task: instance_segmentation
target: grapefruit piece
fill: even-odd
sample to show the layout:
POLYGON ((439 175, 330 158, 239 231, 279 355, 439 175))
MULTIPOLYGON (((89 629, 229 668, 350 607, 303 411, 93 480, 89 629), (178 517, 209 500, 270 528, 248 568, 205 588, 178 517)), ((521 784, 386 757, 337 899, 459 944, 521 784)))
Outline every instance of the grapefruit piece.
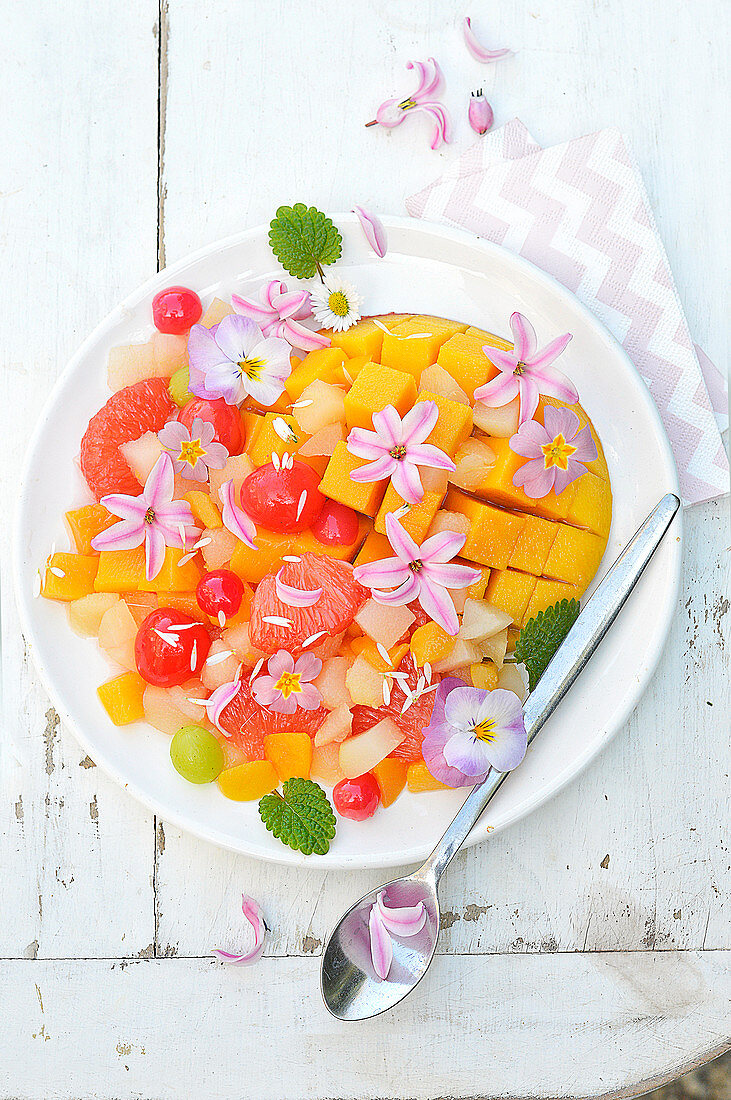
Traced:
POLYGON ((286 585, 305 591, 322 588, 322 594, 315 604, 307 607, 293 606, 281 600, 277 594, 275 574, 269 574, 263 578, 257 587, 251 609, 251 641, 254 646, 269 653, 284 649, 293 654, 301 651, 303 642, 322 631, 331 636, 340 634, 353 622, 355 615, 368 598, 370 592, 353 578, 353 567, 350 563, 306 551, 298 561, 285 562, 281 570, 281 579, 286 585), (266 621, 272 618, 288 620, 291 625, 266 621))
POLYGON ((167 380, 163 378, 149 378, 127 387, 112 395, 106 403, 91 419, 81 443, 80 458, 81 469, 93 494, 99 499, 111 492, 137 496, 143 488, 120 451, 121 444, 139 439, 145 433, 159 431, 176 409, 168 390, 167 380))
POLYGON ((329 712, 322 706, 310 711, 299 708, 291 715, 271 711, 258 704, 251 694, 249 673, 242 678, 242 687, 236 696, 223 710, 219 718, 220 725, 226 732, 235 746, 241 750, 249 761, 265 759, 264 738, 272 733, 305 732, 313 739, 329 712))
MULTIPOLYGON (((431 691, 423 695, 402 714, 401 710, 405 701, 406 695, 399 682, 394 680, 389 704, 376 709, 368 706, 358 705, 352 708, 353 719, 352 734, 356 735, 372 728, 386 717, 390 717, 405 736, 405 740, 388 755, 410 763, 422 760, 422 749, 423 733, 431 718, 434 702, 435 691, 431 691)), ((412 690, 416 687, 418 675, 411 657, 407 655, 400 664, 399 671, 407 673, 407 679, 403 684, 412 690)), ((432 673, 431 685, 436 685, 441 678, 438 674, 432 673)))

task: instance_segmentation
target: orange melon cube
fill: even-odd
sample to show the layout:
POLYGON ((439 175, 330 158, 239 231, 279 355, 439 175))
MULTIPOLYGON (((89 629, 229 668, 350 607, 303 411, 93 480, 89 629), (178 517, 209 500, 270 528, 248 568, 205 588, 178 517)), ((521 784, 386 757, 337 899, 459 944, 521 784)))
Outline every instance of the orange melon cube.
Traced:
POLYGON ((350 647, 355 656, 364 656, 376 671, 383 673, 390 669, 397 669, 409 650, 409 645, 405 643, 396 644, 387 650, 391 663, 386 662, 378 650, 376 642, 366 635, 350 639, 350 647))
POLYGON ((396 758, 387 757, 372 768, 372 773, 378 785, 382 804, 384 808, 392 804, 405 788, 407 767, 404 761, 396 758))
POLYGON ((447 657, 455 646, 455 638, 446 633, 436 622, 430 621, 419 627, 413 632, 410 642, 410 648, 415 664, 421 668, 427 663, 433 664, 447 657))
POLYGON ((131 550, 111 551, 102 551, 99 556, 98 570, 94 584, 95 591, 126 593, 137 592, 145 578, 145 555, 144 550, 141 546, 131 550))
POLYGON ((523 626, 540 612, 565 599, 569 600, 573 598, 579 599, 582 593, 575 585, 541 578, 537 578, 535 588, 524 614, 518 625, 523 626))
POLYGON ((372 517, 376 515, 385 491, 384 482, 367 482, 361 483, 353 481, 350 476, 351 472, 367 464, 367 460, 363 460, 353 455, 348 451, 346 442, 337 443, 334 452, 328 463, 319 486, 321 493, 359 512, 372 517))
POLYGON ((338 384, 350 387, 361 370, 368 362, 373 361, 371 356, 365 355, 360 355, 349 359, 342 365, 336 373, 338 377, 338 384))
POLYGON ((345 397, 346 421, 348 428, 359 427, 373 430, 373 414, 389 404, 393 405, 402 417, 413 406, 416 395, 416 381, 412 375, 370 361, 362 367, 345 397))
POLYGON ((606 539, 611 526, 612 510, 612 494, 609 482, 588 471, 575 481, 575 493, 566 515, 566 521, 578 527, 585 528, 606 539))
POLYGON ((419 379, 423 370, 436 362, 441 346, 456 333, 464 330, 466 326, 439 318, 418 315, 410 318, 395 326, 391 334, 384 334, 381 355, 382 363, 407 372, 419 379))
POLYGON ((374 529, 367 537, 356 558, 354 563, 356 566, 386 559, 394 556, 394 552, 387 537, 379 533, 374 529))
POLYGON ((473 686, 482 690, 492 691, 498 686, 498 671, 496 665, 491 660, 487 660, 480 663, 475 663, 470 666, 470 674, 473 686))
POLYGON ((214 529, 222 527, 221 513, 208 493, 199 490, 195 490, 184 494, 182 498, 190 504, 194 519, 201 527, 214 529))
POLYGON ((118 517, 113 516, 102 504, 94 503, 66 512, 65 518, 78 553, 86 555, 97 554, 91 545, 92 539, 97 535, 119 521, 118 517))
POLYGON ((144 719, 143 697, 145 689, 148 685, 137 672, 127 672, 99 686, 97 693, 111 720, 116 726, 122 726, 144 719))
POLYGON ((526 609, 533 595, 536 585, 536 577, 529 574, 510 569, 492 571, 486 588, 485 597, 490 604, 503 611, 510 616, 515 624, 522 625, 526 609))
POLYGON ((228 768, 221 772, 217 779, 218 786, 224 796, 234 801, 246 801, 257 800, 276 789, 279 784, 279 778, 273 764, 268 760, 257 760, 240 764, 232 768, 228 768))
POLYGON ((471 524, 462 553, 469 559, 497 569, 506 568, 525 522, 525 516, 509 514, 492 505, 468 496, 456 489, 451 489, 447 496, 446 505, 448 509, 465 515, 471 524))
MULTIPOLYGON (((404 507, 408 508, 404 515, 399 515, 399 521, 403 527, 419 545, 423 541, 430 526, 444 498, 444 494, 439 492, 425 492, 422 500, 417 504, 407 504, 403 499, 390 482, 376 517, 374 526, 376 532, 385 535, 386 531, 385 521, 386 515, 404 507)), ((392 552, 387 556, 393 556, 392 552)))
POLYGON ((198 603, 195 591, 189 592, 175 592, 163 593, 156 597, 158 606, 172 609, 183 613, 200 622, 205 623, 210 622, 209 618, 201 609, 198 603))
POLYGON ((472 407, 431 392, 420 392, 418 401, 432 401, 436 403, 439 413, 437 423, 425 442, 439 448, 453 458, 464 441, 470 436, 473 426, 472 407))
POLYGON ((530 515, 525 517, 525 521, 508 563, 512 568, 536 575, 541 575, 558 530, 558 524, 539 517, 530 515))
POLYGON ((133 592, 124 593, 122 597, 138 627, 151 612, 159 607, 158 599, 156 593, 143 593, 135 591, 133 592))
POLYGON ((151 581, 147 581, 143 568, 143 576, 139 586, 140 591, 155 592, 159 594, 178 593, 187 593, 195 590, 203 574, 197 555, 181 564, 181 560, 187 554, 182 548, 166 547, 164 560, 161 570, 151 581))
POLYGON ((365 356, 370 360, 376 362, 380 360, 381 350, 384 334, 383 329, 376 325, 373 319, 365 318, 357 322, 345 331, 329 333, 333 346, 343 350, 349 359, 365 356))
POLYGON ((559 523, 557 533, 543 570, 546 577, 564 581, 576 585, 583 593, 596 573, 606 546, 606 540, 590 532, 559 523))
POLYGON ((95 581, 100 559, 95 555, 86 555, 60 552, 56 552, 49 558, 43 575, 41 592, 46 598, 64 601, 74 601, 95 592, 95 581))
POLYGON ((283 564, 284 555, 296 555, 308 552, 324 554, 342 560, 350 560, 366 536, 370 522, 364 519, 361 522, 358 534, 352 544, 326 546, 318 541, 309 530, 296 535, 270 531, 262 527, 258 527, 255 541, 257 549, 253 550, 241 541, 237 542, 231 555, 230 568, 244 581, 255 584, 259 582, 267 573, 275 571, 283 564))
POLYGON ((484 440, 494 452, 495 462, 486 472, 480 484, 472 489, 474 493, 492 503, 533 513, 548 519, 565 519, 575 493, 576 482, 572 483, 558 496, 552 491, 544 497, 536 499, 529 497, 522 488, 513 484, 514 474, 526 460, 511 449, 508 438, 485 436, 484 440))
POLYGON ((475 583, 464 590, 465 598, 480 599, 484 597, 491 571, 488 567, 476 565, 475 563, 458 560, 460 564, 467 564, 475 568, 479 569, 481 576, 475 583))
POLYGON ((470 401, 474 401, 474 390, 498 374, 498 370, 482 350, 484 342, 465 333, 458 333, 453 336, 441 347, 436 363, 445 369, 464 391, 468 394, 470 401))
POLYGON ((264 739, 264 750, 266 759, 273 764, 279 778, 282 782, 293 777, 300 777, 309 780, 312 761, 313 745, 312 740, 308 734, 301 732, 285 732, 267 735, 264 739))
POLYGON ((429 791, 453 789, 433 777, 429 771, 424 761, 408 764, 406 780, 409 791, 413 793, 421 793, 429 791))
POLYGON ((305 357, 292 371, 285 383, 285 390, 292 402, 298 401, 304 390, 314 381, 339 384, 342 379, 342 366, 345 362, 347 357, 345 352, 341 348, 331 346, 309 352, 305 357))
POLYGON ((248 409, 243 406, 240 410, 240 415, 245 443, 247 449, 253 446, 257 435, 263 424, 263 415, 259 412, 253 409, 248 409))

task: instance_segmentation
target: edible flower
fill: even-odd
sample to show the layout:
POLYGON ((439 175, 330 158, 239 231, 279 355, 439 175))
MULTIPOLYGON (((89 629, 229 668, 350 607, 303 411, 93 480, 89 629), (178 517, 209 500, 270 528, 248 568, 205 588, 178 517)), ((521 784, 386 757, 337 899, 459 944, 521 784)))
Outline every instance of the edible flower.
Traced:
POLYGON ((216 688, 205 701, 206 714, 210 722, 222 733, 227 737, 231 736, 220 724, 220 717, 223 711, 240 692, 242 685, 240 678, 223 684, 216 688))
POLYGON ((295 661, 291 654, 285 650, 280 650, 268 659, 266 675, 258 676, 251 684, 252 693, 259 704, 274 712, 292 714, 300 707, 305 710, 316 710, 323 698, 320 692, 311 682, 319 675, 322 668, 322 661, 310 653, 303 654, 295 661))
POLYGON ((407 62, 407 69, 416 69, 419 79, 418 86, 411 96, 401 101, 395 98, 384 101, 378 108, 375 119, 365 125, 369 127, 378 124, 390 129, 401 124, 409 112, 421 111, 428 115, 434 124, 431 148, 436 149, 443 143, 448 143, 451 139, 451 120, 446 108, 434 98, 441 91, 443 84, 443 75, 435 58, 429 58, 427 62, 407 62))
POLYGON ((394 488, 404 500, 412 504, 419 503, 425 496, 418 467, 423 466, 451 471, 455 470, 455 464, 445 452, 435 446, 424 442, 433 430, 439 415, 436 402, 427 400, 416 404, 402 419, 393 405, 389 404, 373 415, 374 431, 355 427, 350 431, 347 441, 347 449, 358 457, 371 460, 364 466, 351 472, 351 480, 358 482, 375 482, 390 477, 394 488))
POLYGON ((225 466, 228 456, 228 451, 226 447, 214 441, 215 427, 197 416, 193 421, 190 429, 176 420, 169 421, 158 434, 158 439, 166 449, 171 452, 175 472, 188 479, 203 482, 207 481, 209 468, 221 469, 225 466))
POLYGON ((361 297, 352 284, 336 275, 331 275, 324 279, 321 287, 310 292, 315 316, 322 326, 337 331, 343 331, 349 328, 360 319, 361 297))
POLYGON ((509 445, 513 451, 529 460, 518 468, 513 477, 513 484, 524 489, 526 494, 534 499, 545 497, 552 489, 558 495, 570 484, 586 472, 586 463, 596 460, 599 455, 588 424, 581 428, 578 416, 571 409, 548 406, 544 410, 544 425, 532 420, 522 424, 517 433, 510 438, 509 445))
POLYGON ((482 137, 492 126, 494 121, 494 113, 490 104, 484 97, 482 90, 480 90, 471 94, 468 113, 468 117, 470 125, 475 132, 482 137))
POLYGON ((383 258, 387 250, 387 238, 385 228, 379 218, 362 206, 356 205, 353 209, 357 216, 364 234, 370 246, 379 258, 383 258))
POLYGON ((510 319, 514 340, 513 351, 507 351, 487 346, 482 349, 499 370, 499 374, 474 392, 475 399, 492 408, 502 407, 520 395, 520 424, 533 418, 541 395, 554 397, 570 405, 578 402, 578 393, 568 378, 552 365, 573 337, 568 333, 553 340, 541 350, 537 352, 537 340, 534 328, 525 316, 515 311, 510 319))
POLYGON ((393 946, 392 937, 409 938, 418 934, 423 928, 427 919, 426 909, 422 900, 412 906, 391 906, 386 904, 385 891, 381 890, 377 895, 377 899, 372 905, 369 915, 369 931, 371 958, 376 975, 383 980, 387 978, 393 959, 393 946))
POLYGON ((520 699, 514 692, 498 688, 491 691, 468 687, 456 677, 445 677, 438 687, 430 722, 425 731, 422 747, 424 759, 431 774, 440 781, 451 787, 470 786, 482 781, 492 766, 501 771, 513 770, 522 760, 528 745, 520 699))
POLYGON ((222 522, 224 527, 247 545, 251 550, 259 550, 254 541, 257 531, 254 522, 246 512, 237 504, 234 484, 233 480, 228 480, 219 487, 219 498, 222 504, 222 522))
POLYGON ((275 590, 277 598, 283 603, 290 606, 307 607, 314 606, 321 598, 323 594, 323 588, 319 586, 313 589, 303 589, 287 584, 282 578, 283 568, 277 572, 275 579, 275 590))
POLYGON ((173 463, 168 453, 162 453, 150 472, 140 495, 113 494, 102 497, 101 502, 112 514, 121 517, 121 521, 93 538, 92 545, 95 550, 131 550, 145 542, 146 580, 151 581, 157 576, 164 562, 166 546, 185 549, 189 535, 200 533, 195 525, 190 505, 187 501, 174 500, 174 472, 173 463))
POLYGON ((448 589, 463 589, 477 582, 480 576, 479 571, 450 561, 465 544, 466 536, 455 532, 445 531, 432 536, 419 547, 392 513, 387 513, 385 522, 387 536, 396 556, 356 567, 354 571, 355 580, 372 589, 372 598, 381 604, 402 605, 417 599, 425 612, 452 637, 458 633, 459 625, 454 604, 448 589), (395 591, 386 592, 381 589, 395 587, 395 591))
POLYGON ((219 949, 214 949, 212 953, 232 965, 250 965, 257 961, 262 956, 267 928, 259 904, 250 896, 242 894, 242 911, 248 924, 248 935, 249 945, 243 953, 235 954, 219 949))
POLYGON ((494 50, 490 50, 484 47, 477 38, 471 26, 471 18, 466 16, 463 21, 463 32, 465 43, 469 52, 474 58, 482 63, 491 63, 509 55, 512 51, 506 48, 494 50))
POLYGON ((285 382, 291 371, 289 343, 277 337, 265 337, 253 321, 236 313, 223 318, 218 325, 210 329, 198 323, 191 328, 188 341, 190 368, 189 390, 202 398, 223 398, 228 404, 238 405, 249 395, 266 408, 274 404, 283 391, 285 382))
POLYGON ((298 322, 312 316, 312 311, 310 295, 306 290, 288 292, 285 283, 278 280, 273 280, 260 289, 260 302, 233 294, 231 300, 237 314, 247 317, 260 327, 264 337, 272 336, 286 340, 291 346, 306 351, 315 350, 329 345, 329 338, 311 330, 298 322))

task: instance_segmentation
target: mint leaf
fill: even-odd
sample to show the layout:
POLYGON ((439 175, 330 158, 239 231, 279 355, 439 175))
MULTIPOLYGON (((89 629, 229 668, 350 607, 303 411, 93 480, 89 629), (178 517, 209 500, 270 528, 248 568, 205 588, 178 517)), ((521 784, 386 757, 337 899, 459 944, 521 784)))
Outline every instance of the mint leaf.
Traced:
POLYGON ((515 660, 525 665, 529 678, 529 691, 534 690, 550 661, 573 625, 580 611, 580 604, 576 599, 563 600, 540 612, 523 627, 518 638, 515 650, 515 660))
POLYGON ((307 855, 313 853, 323 855, 329 850, 329 841, 334 838, 336 831, 336 819, 329 800, 324 790, 313 781, 296 777, 284 781, 282 793, 276 791, 262 797, 259 803, 259 813, 266 828, 286 845, 307 855))
POLYGON ((342 254, 342 237, 330 218, 313 207, 308 208, 301 202, 292 207, 282 206, 277 209, 275 217, 270 224, 269 241, 274 254, 282 265, 293 277, 305 279, 313 277, 317 271, 323 279, 322 265, 333 264, 342 254))

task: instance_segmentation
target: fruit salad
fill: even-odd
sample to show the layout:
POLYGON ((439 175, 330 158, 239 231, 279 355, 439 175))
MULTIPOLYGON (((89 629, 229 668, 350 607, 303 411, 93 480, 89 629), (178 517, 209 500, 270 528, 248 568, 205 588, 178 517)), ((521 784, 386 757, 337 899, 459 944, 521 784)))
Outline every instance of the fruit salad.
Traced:
MULTIPOLYGON (((581 598, 602 560, 611 521, 611 486, 601 443, 569 380, 552 365, 570 337, 559 337, 539 352, 532 325, 516 312, 511 341, 454 319, 399 313, 361 317, 346 285, 327 284, 325 308, 312 323, 315 295, 276 281, 262 288, 259 298, 214 299, 204 308, 195 290, 169 287, 150 303, 155 329, 146 343, 112 348, 108 362, 109 398, 90 420, 80 445, 79 463, 91 498, 65 512, 73 549, 52 552, 40 572, 42 596, 67 603, 70 627, 97 642, 115 670, 98 689, 100 706, 118 727, 143 721, 170 738, 171 765, 190 783, 216 783, 220 798, 257 801, 291 779, 312 780, 331 789, 336 812, 359 822, 390 806, 405 789, 416 794, 454 786, 454 767, 437 767, 422 751, 440 683, 447 677, 487 693, 499 688, 524 699, 529 679, 514 653, 522 628, 563 601, 581 598)), ((489 741, 489 723, 471 733, 489 741)))

